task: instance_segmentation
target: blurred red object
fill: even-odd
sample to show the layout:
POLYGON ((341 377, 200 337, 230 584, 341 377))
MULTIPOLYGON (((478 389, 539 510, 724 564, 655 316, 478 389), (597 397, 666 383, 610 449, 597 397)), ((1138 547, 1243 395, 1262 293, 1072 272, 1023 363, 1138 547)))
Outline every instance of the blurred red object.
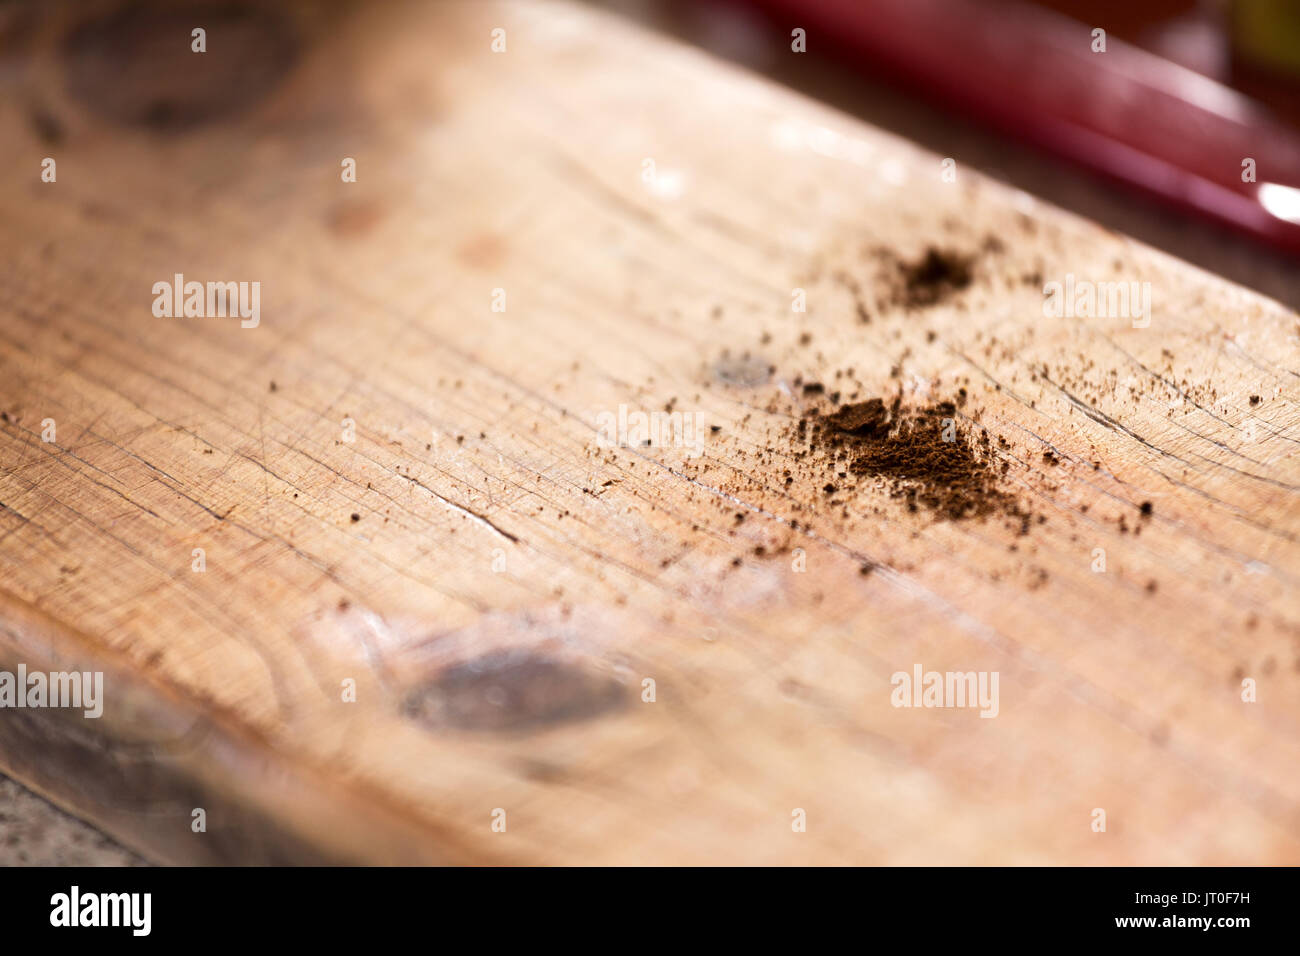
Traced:
POLYGON ((805 28, 809 45, 827 43, 862 67, 898 77, 928 95, 996 127, 1178 207, 1209 218, 1300 257, 1300 134, 1253 100, 1216 81, 1107 35, 1102 53, 1095 30, 1106 25, 1082 23, 1027 4, 965 0, 749 0, 787 29, 805 28))

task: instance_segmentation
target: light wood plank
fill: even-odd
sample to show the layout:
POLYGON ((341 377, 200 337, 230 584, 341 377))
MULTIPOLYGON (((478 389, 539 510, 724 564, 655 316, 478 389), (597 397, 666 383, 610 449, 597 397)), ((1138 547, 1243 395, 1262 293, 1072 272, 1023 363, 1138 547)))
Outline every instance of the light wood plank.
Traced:
MULTIPOLYGON (((0 409, 0 665, 104 670, 108 704, 99 722, 56 711, 0 711, 0 767, 160 860, 592 863, 1295 863, 1300 857, 1300 666, 1297 316, 1264 299, 965 171, 944 184, 938 157, 618 20, 562 3, 309 6, 286 22, 296 53, 281 80, 243 66, 255 90, 229 109, 189 80, 188 34, 139 89, 110 74, 77 88, 66 36, 104 8, 64 7, 6 28, 13 96, 0 99, 0 409), (1006 440, 1004 486, 1046 519, 1022 536, 1001 520, 948 522, 912 513, 867 481, 827 503, 825 469, 801 457, 793 422, 813 401, 795 385, 851 368, 864 393, 939 400, 967 388, 962 427, 1006 440), (696 460, 679 448, 600 448, 596 417, 621 405, 653 411, 671 402, 719 427, 696 460), (1000 714, 892 708, 890 675, 919 663, 929 670, 1000 672, 1000 714), (151 285, 179 272, 192 279, 261 281, 262 321, 155 318, 151 285), (1153 320, 1044 318, 1042 282, 1066 276, 1151 282, 1153 320), (975 284, 931 309, 882 306, 893 271, 881 248, 909 262, 934 245, 976 257, 975 284), (58 142, 31 120, 34 108, 56 118, 58 142), (58 157, 58 183, 38 180, 45 155, 58 157), (192 808, 208 809, 208 833, 191 833, 192 808), (345 156, 357 158, 358 183, 339 180, 345 156), (490 52, 492 28, 506 29, 507 53, 490 52), (808 313, 791 312, 793 288, 807 289, 808 313), (1258 703, 1241 702, 1245 677, 1258 681, 1258 703), (215 116, 174 129, 199 104, 215 116), (1107 809, 1107 833, 1090 830, 1095 807, 1107 809), (791 832, 793 809, 807 811, 807 833, 791 832)), ((281 35, 261 20, 224 34, 237 47, 281 35)), ((238 56, 213 28, 206 58, 238 56)))

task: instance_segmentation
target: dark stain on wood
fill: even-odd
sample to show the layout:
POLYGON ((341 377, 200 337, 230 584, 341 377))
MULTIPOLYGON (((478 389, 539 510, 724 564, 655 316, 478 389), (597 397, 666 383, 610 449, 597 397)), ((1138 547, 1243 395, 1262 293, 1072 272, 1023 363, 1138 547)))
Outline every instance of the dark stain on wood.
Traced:
POLYGON ((53 146, 61 145, 65 139, 65 133, 63 125, 56 114, 41 104, 33 104, 28 111, 29 122, 33 130, 44 145, 53 146))
POLYGON ((766 384, 772 376, 773 368, 767 360, 747 353, 740 356, 734 356, 725 352, 712 366, 712 375, 720 382, 726 385, 745 387, 756 387, 766 384))
POLYGON ((385 218, 387 211, 381 203, 368 200, 344 200, 334 205, 327 214, 327 225, 333 234, 344 239, 357 239, 365 237, 385 218))
POLYGON ((503 237, 494 233, 482 233, 462 243, 456 250, 457 259, 468 267, 484 271, 489 271, 500 267, 506 258, 507 246, 503 237))
POLYGON ((113 122, 169 134, 178 133, 239 112, 258 102, 283 79, 296 61, 300 42, 287 18, 273 5, 222 2, 178 5, 150 2, 133 4, 81 23, 68 34, 63 45, 70 94, 95 114, 113 122), (191 31, 199 26, 206 31, 206 52, 193 53, 191 31))
POLYGON ((444 668, 431 682, 410 692, 403 703, 403 714, 429 727, 477 731, 530 731, 592 718, 618 709, 628 702, 630 691, 613 677, 533 650, 498 651, 444 668))

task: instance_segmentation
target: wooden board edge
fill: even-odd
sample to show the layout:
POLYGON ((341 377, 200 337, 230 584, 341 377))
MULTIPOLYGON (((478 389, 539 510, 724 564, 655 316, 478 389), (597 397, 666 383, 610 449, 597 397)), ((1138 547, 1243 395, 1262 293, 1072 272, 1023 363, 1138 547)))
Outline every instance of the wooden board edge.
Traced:
POLYGON ((440 833, 386 802, 388 798, 337 779, 241 729, 230 717, 175 693, 21 599, 0 588, 0 669, 16 675, 21 664, 28 672, 74 671, 103 673, 103 716, 88 718, 82 708, 0 708, 0 770, 68 812, 91 823, 152 861, 175 865, 317 865, 390 863, 400 865, 490 863, 477 848, 472 854, 447 833, 440 833), (202 809, 205 828, 199 833, 194 827, 197 809, 202 809))

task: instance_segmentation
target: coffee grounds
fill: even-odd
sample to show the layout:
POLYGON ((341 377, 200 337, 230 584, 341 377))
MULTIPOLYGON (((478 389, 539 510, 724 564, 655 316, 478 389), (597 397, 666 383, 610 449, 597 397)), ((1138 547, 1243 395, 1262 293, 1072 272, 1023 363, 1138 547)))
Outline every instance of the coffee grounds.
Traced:
POLYGON ((891 410, 886 407, 882 399, 874 398, 866 401, 845 405, 824 420, 827 426, 839 433, 866 439, 880 440, 886 437, 890 430, 891 410))
POLYGON ((899 268, 903 283, 900 298, 903 304, 912 308, 918 308, 931 306, 968 287, 973 281, 973 257, 964 256, 952 251, 930 247, 920 259, 913 263, 900 263, 899 268))
POLYGON ((901 398, 895 397, 888 405, 881 397, 848 404, 825 416, 810 411, 800 423, 800 433, 808 435, 813 445, 828 453, 827 466, 839 474, 885 479, 891 497, 905 502, 910 511, 926 510, 943 519, 954 520, 1002 515, 1018 520, 1022 534, 1028 530, 1031 518, 1016 496, 1001 489, 1000 480, 1007 469, 1005 461, 999 466, 987 431, 973 435, 958 421, 956 403, 947 400, 923 407, 903 408, 901 398))

